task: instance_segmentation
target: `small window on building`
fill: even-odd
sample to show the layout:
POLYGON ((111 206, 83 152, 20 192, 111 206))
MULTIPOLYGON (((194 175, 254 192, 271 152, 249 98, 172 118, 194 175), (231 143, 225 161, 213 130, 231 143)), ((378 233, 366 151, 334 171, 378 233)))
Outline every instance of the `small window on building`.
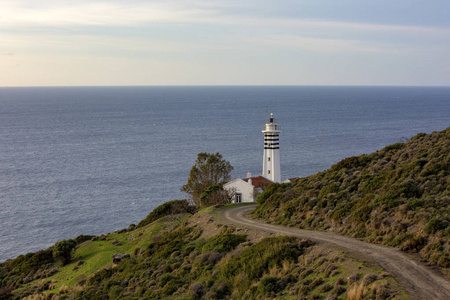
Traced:
POLYGON ((268 170, 268 174, 270 174, 270 170, 268 170))
POLYGON ((270 161, 270 157, 268 157, 268 161, 270 161))
POLYGON ((235 196, 235 203, 241 203, 242 201, 242 194, 238 193, 236 193, 235 196))

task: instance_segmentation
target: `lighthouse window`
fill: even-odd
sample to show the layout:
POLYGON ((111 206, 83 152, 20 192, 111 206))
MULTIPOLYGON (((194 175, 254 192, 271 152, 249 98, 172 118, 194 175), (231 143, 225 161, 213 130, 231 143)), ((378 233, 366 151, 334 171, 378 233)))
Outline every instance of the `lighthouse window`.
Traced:
POLYGON ((268 174, 270 174, 270 170, 268 170, 268 174))
POLYGON ((268 157, 268 161, 270 161, 270 157, 268 157))

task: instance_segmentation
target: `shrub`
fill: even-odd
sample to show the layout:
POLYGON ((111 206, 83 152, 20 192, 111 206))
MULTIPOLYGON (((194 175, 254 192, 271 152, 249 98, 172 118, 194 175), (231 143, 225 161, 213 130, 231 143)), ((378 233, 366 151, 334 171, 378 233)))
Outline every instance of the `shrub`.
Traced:
POLYGON ((362 280, 362 284, 363 286, 367 286, 377 280, 378 276, 375 274, 371 273, 366 275, 365 275, 362 280))
POLYGON ((81 235, 79 236, 74 239, 77 245, 78 245, 88 240, 90 240, 96 236, 90 235, 81 235))
POLYGON ((279 280, 277 277, 273 276, 266 276, 261 279, 261 280, 258 286, 258 290, 261 294, 266 295, 273 293, 277 294, 280 290, 280 286, 278 284, 279 280))
POLYGON ((194 246, 190 251, 187 247, 190 241, 198 236, 200 230, 192 228, 181 228, 181 229, 170 231, 163 234, 154 238, 153 242, 149 244, 146 251, 144 252, 147 257, 151 256, 152 258, 165 259, 169 258, 173 252, 177 251, 188 250, 189 254, 193 250, 194 246))
POLYGON ((67 239, 69 240, 64 240, 56 243, 53 249, 53 257, 57 260, 61 261, 64 266, 67 263, 71 260, 71 254, 72 250, 76 247, 77 244, 75 240, 71 239, 67 239))
POLYGON ((337 171, 345 168, 346 169, 350 169, 362 167, 366 166, 373 159, 369 156, 364 154, 363 155, 346 158, 331 167, 331 171, 337 171))
POLYGON ((218 252, 208 251, 198 256, 198 261, 201 262, 202 265, 214 265, 218 262, 220 261, 220 260, 223 256, 224 255, 218 252))
POLYGON ((427 224, 424 229, 424 232, 428 234, 436 233, 436 232, 440 230, 444 230, 448 225, 449 224, 446 224, 441 220, 437 218, 432 218, 427 224))
POLYGON ((136 228, 140 228, 149 224, 165 216, 183 213, 192 213, 196 211, 195 207, 189 205, 188 200, 172 200, 161 205, 157 207, 144 219, 139 222, 136 228))
POLYGON ((64 294, 69 292, 70 288, 68 287, 70 286, 64 285, 60 287, 58 291, 60 294, 64 294))
POLYGON ((325 196, 331 193, 335 193, 339 191, 339 187, 334 183, 332 183, 322 188, 319 193, 318 198, 321 199, 325 196))
POLYGON ((324 284, 323 286, 319 288, 319 292, 324 293, 325 293, 333 289, 333 286, 328 283, 324 284))
POLYGON ((235 248, 241 243, 246 241, 246 235, 224 234, 219 234, 207 240, 207 242, 203 245, 202 250, 203 251, 227 252, 231 251, 235 248))
POLYGON ((425 240, 423 237, 418 237, 416 238, 411 238, 404 242, 400 248, 401 251, 413 253, 411 252, 418 252, 424 246, 426 241, 425 240))
POLYGON ((226 190, 224 190, 222 185, 211 185, 201 194, 199 199, 200 203, 200 207, 202 207, 202 208, 211 206, 216 205, 222 205, 226 204, 231 203, 232 199, 232 197, 231 193, 226 190))
POLYGON ((109 269, 101 269, 101 270, 95 273, 88 281, 90 285, 92 285, 98 283, 99 283, 105 279, 109 278, 113 275, 114 271, 115 270, 109 269))
POLYGON ((404 146, 405 148, 405 144, 403 143, 394 143, 396 144, 392 144, 385 147, 380 151, 383 151, 398 150, 403 148, 404 146))
POLYGON ((201 296, 203 294, 204 290, 204 288, 202 284, 198 282, 194 283, 189 287, 189 289, 193 294, 197 296, 201 296))
POLYGON ((285 261, 295 261, 302 253, 303 248, 299 246, 296 239, 292 237, 272 237, 263 239, 262 241, 243 250, 242 254, 234 256, 221 268, 220 272, 224 278, 231 278, 242 272, 246 273, 249 279, 258 279, 263 273, 268 271, 272 266, 280 266, 285 261))
POLYGON ((424 133, 418 133, 416 136, 412 137, 412 140, 416 140, 424 137, 428 134, 424 133))
POLYGON ((278 192, 281 192, 283 188, 285 185, 277 183, 274 183, 267 186, 262 193, 257 196, 257 203, 261 205, 262 204, 264 204, 269 197, 278 192))
MULTIPOLYGON (((8 277, 11 279, 17 277, 17 281, 31 273, 36 273, 40 268, 45 268, 55 261, 52 253, 53 249, 51 246, 51 248, 33 253, 29 253, 25 255, 19 255, 16 259, 7 261, 1 264, 0 265, 0 279, 8 277), (12 272, 7 275, 10 270, 12 272)), ((0 282, 0 286, 6 285, 6 280, 0 282)))

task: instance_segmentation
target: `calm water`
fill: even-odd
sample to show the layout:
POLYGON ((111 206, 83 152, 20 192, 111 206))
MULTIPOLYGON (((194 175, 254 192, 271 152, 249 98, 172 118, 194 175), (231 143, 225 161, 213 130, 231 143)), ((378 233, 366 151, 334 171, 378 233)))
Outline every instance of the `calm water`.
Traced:
POLYGON ((403 141, 419 132, 440 131, 450 126, 450 88, 360 87, 79 87, 75 88, 0 88, 0 261, 25 253, 45 248, 62 239, 75 237, 81 234, 100 234, 114 231, 140 221, 155 207, 166 201, 186 197, 180 191, 199 152, 219 152, 234 165, 233 177, 244 177, 247 171, 258 175, 262 170, 263 138, 261 131, 268 113, 273 112, 278 119, 282 129, 280 140, 282 178, 310 175, 327 168, 345 157, 374 151, 388 144, 403 141))

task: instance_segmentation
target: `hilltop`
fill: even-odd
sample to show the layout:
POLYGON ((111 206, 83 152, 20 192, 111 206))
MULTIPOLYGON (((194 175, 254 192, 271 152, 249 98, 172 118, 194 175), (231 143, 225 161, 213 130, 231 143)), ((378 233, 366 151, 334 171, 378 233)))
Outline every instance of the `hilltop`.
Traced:
POLYGON ((314 230, 332 231, 371 242, 397 247, 406 252, 417 253, 426 261, 441 268, 450 278, 450 175, 450 128, 429 134, 420 133, 404 143, 395 143, 368 155, 360 155, 344 159, 327 170, 288 184, 272 184, 258 197, 258 207, 252 212, 253 216, 276 224, 314 230))

